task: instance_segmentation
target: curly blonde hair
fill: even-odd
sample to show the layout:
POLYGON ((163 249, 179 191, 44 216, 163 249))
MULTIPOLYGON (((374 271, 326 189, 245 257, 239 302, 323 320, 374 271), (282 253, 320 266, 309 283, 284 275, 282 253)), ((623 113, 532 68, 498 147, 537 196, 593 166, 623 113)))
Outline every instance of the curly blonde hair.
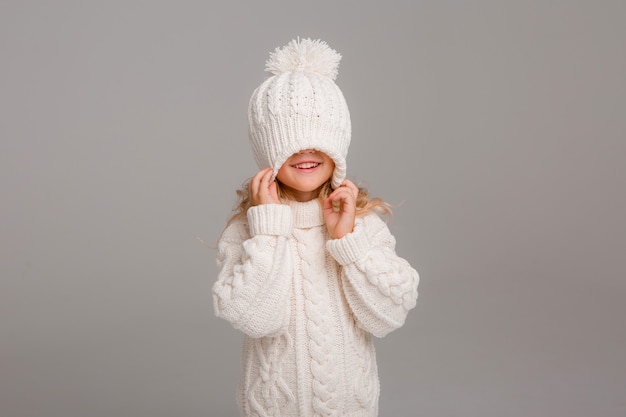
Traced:
MULTIPOLYGON (((365 187, 357 186, 359 192, 356 200, 357 216, 363 216, 373 211, 380 215, 388 216, 392 214, 391 205, 379 197, 370 198, 369 193, 365 187)), ((252 206, 249 194, 249 186, 251 177, 242 184, 242 188, 236 191, 238 198, 237 202, 233 209, 234 213, 227 222, 227 226, 235 220, 245 215, 248 209, 252 206)), ((323 201, 335 190, 331 184, 331 179, 328 179, 320 188, 319 194, 317 198, 323 201)), ((276 179, 278 195, 281 201, 294 200, 294 199, 280 181, 276 179)))

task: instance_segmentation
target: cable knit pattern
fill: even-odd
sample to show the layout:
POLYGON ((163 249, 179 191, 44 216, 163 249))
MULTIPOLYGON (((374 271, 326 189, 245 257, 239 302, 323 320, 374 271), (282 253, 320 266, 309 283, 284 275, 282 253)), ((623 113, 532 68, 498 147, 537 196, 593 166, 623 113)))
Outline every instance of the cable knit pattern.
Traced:
POLYGON ((287 333, 279 337, 282 341, 270 338, 262 338, 254 340, 254 353, 259 364, 259 373, 256 379, 250 388, 251 395, 248 398, 250 409, 260 417, 279 417, 283 415, 282 411, 291 403, 294 401, 294 394, 284 380, 282 373, 282 366, 289 348, 291 348, 291 336, 287 333))
POLYGON ((371 409, 376 406, 376 400, 378 396, 379 387, 374 357, 374 350, 370 335, 360 328, 356 327, 354 332, 353 349, 359 360, 358 364, 359 368, 355 375, 355 396, 364 409, 371 409))
POLYGON ((242 357, 242 377, 238 398, 242 417, 377 417, 379 385, 372 335, 383 336, 403 323, 417 296, 418 274, 405 260, 395 255, 395 242, 384 222, 374 215, 358 218, 353 232, 338 240, 329 240, 319 200, 308 202, 257 206, 250 209, 246 218, 235 220, 225 231, 219 242, 218 263, 222 268, 213 289, 216 315, 226 319, 245 333, 242 357))
POLYGON ((247 224, 233 224, 226 229, 218 245, 218 265, 222 268, 218 281, 213 288, 215 314, 230 321, 237 328, 252 337, 272 336, 285 332, 289 323, 291 288, 293 270, 291 246, 287 237, 278 233, 286 233, 288 229, 285 225, 291 222, 288 208, 281 205, 274 205, 273 212, 269 206, 252 207, 248 212, 248 218, 252 224, 247 232, 247 224), (259 233, 251 237, 245 238, 251 232, 259 233))
POLYGON ((295 230, 294 234, 298 249, 298 255, 301 260, 301 265, 305 303, 305 312, 308 320, 307 329, 310 338, 309 345, 309 352, 311 356, 311 371, 313 378, 313 408, 316 416, 338 416, 337 377, 335 372, 334 341, 328 291, 325 281, 319 279, 325 275, 324 264, 318 261, 325 257, 324 235, 315 230, 295 230))
POLYGON ((405 260, 395 255, 395 240, 382 220, 373 214, 357 220, 354 232, 341 239, 327 241, 327 248, 343 267, 342 272, 344 292, 359 326, 378 337, 382 337, 403 324, 407 314, 416 304, 419 275, 405 260))

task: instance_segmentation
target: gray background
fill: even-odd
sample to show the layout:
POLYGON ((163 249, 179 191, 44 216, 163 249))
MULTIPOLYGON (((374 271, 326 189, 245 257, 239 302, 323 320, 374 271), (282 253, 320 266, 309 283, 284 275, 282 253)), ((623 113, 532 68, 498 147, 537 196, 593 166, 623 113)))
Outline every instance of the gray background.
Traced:
POLYGON ((2 417, 234 416, 241 335, 213 315, 210 289, 216 277, 214 245, 234 202, 234 190, 257 171, 247 142, 246 111, 248 97, 264 77, 263 67, 269 51, 298 35, 322 38, 344 55, 337 81, 350 105, 354 138, 348 160, 349 176, 398 207, 389 225, 398 240, 398 251, 421 272, 420 297, 404 328, 377 342, 382 389, 381 416, 626 416, 625 153, 626 121, 626 3, 622 1, 427 1, 372 3, 360 1, 309 2, 109 1, 4 1, 0 2, 0 409, 2 417))

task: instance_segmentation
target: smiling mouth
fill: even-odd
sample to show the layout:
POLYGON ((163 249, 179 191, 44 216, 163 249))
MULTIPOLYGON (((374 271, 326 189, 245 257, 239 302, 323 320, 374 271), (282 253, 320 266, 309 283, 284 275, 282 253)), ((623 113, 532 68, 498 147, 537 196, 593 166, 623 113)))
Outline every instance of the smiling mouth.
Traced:
POLYGON ((291 165, 295 168, 300 169, 310 169, 318 167, 322 163, 312 162, 303 162, 305 163, 301 163, 293 165, 291 165))

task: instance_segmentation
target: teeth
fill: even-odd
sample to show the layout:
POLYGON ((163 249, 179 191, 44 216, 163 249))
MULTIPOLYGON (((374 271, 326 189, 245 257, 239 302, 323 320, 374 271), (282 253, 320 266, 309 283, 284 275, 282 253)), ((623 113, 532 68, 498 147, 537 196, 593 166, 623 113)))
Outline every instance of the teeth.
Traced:
POLYGON ((302 169, 308 169, 317 167, 320 164, 318 163, 304 163, 300 164, 294 165, 295 168, 302 169))

